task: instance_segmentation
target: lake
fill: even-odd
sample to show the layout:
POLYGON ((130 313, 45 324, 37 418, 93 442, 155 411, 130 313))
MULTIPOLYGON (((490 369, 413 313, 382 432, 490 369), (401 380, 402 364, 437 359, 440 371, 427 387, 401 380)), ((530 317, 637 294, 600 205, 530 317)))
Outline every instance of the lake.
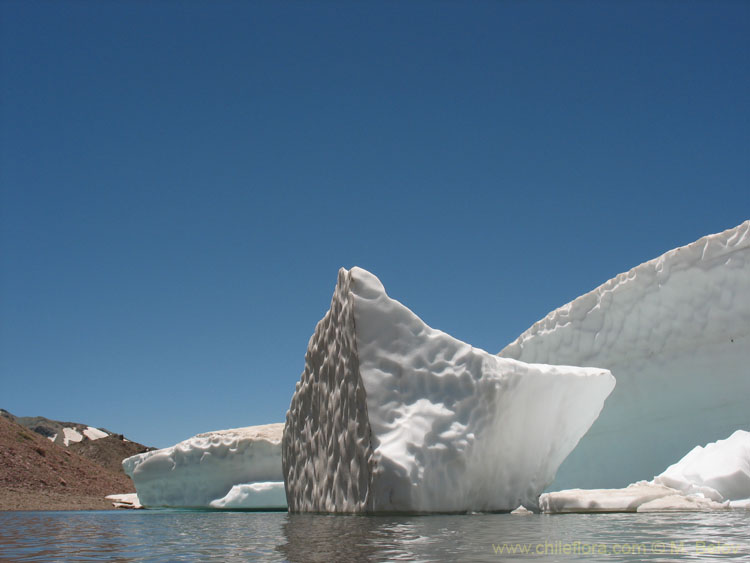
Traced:
POLYGON ((698 559, 750 559, 750 511, 739 510, 704 513, 660 514, 531 515, 489 514, 412 516, 356 516, 290 515, 286 513, 220 512, 139 510, 133 511, 51 512, 0 512, 0 560, 25 561, 65 560, 70 561, 253 561, 331 562, 376 561, 521 561, 542 559, 552 561, 668 561, 698 559))

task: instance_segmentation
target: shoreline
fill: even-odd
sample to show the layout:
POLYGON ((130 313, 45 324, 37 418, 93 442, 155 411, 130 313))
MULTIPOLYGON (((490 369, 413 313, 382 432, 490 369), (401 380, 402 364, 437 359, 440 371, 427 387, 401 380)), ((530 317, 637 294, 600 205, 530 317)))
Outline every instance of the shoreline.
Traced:
POLYGON ((21 489, 3 488, 0 492, 0 512, 64 511, 116 510, 124 510, 114 507, 112 500, 94 495, 66 494, 52 491, 34 491, 21 489))

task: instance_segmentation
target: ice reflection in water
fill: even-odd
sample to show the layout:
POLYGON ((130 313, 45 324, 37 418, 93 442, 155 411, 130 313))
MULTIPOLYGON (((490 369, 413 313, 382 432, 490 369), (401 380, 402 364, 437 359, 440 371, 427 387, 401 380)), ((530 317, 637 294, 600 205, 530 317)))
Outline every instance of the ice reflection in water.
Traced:
POLYGON ((114 512, 72 512, 0 513, 0 560, 27 561, 71 560, 84 561, 247 561, 251 560, 304 562, 371 561, 527 561, 543 559, 544 553, 534 553, 539 544, 552 561, 667 561, 716 558, 725 560, 729 555, 710 551, 711 545, 735 548, 734 557, 750 559, 750 539, 747 534, 750 511, 680 514, 623 514, 528 516, 495 515, 371 516, 288 515, 284 513, 244 513, 169 511, 122 511, 114 512), (495 554, 495 548, 506 544, 510 549, 517 544, 532 546, 529 555, 495 554), (604 546, 606 554, 561 551, 567 545, 574 549, 576 544, 604 546))

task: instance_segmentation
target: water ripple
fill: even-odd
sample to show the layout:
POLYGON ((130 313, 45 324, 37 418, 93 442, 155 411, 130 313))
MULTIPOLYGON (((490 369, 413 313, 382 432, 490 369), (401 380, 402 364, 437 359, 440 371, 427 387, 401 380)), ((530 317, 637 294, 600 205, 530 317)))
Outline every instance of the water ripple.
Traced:
POLYGON ((670 514, 618 514, 535 516, 514 516, 505 514, 410 516, 337 516, 264 513, 167 511, 113 511, 107 512, 0 512, 0 559, 16 561, 246 561, 251 560, 300 562, 399 561, 530 561, 542 559, 554 561, 660 561, 750 558, 750 511, 670 514))

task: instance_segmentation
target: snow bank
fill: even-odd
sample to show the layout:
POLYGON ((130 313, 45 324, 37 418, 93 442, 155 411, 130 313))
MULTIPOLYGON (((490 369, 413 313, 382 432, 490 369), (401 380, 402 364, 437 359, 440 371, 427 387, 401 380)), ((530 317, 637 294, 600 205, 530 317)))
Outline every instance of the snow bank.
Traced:
POLYGON ((85 436, 90 440, 95 440, 107 437, 110 434, 97 428, 92 427, 88 426, 83 432, 84 437, 85 436))
POLYGON ((264 482, 247 484, 235 485, 223 498, 215 500, 210 503, 210 508, 223 509, 254 509, 252 510, 287 508, 285 490, 283 481, 277 482, 264 482))
POLYGON ((714 441, 739 428, 750 431, 750 378, 746 367, 750 364, 750 220, 715 236, 711 235, 638 266, 547 315, 500 352, 501 356, 528 362, 574 365, 592 365, 610 369, 618 383, 600 417, 558 471, 555 488, 621 486, 661 470, 695 444, 714 441))
POLYGON ((492 355, 430 328, 402 304, 389 298, 378 278, 363 269, 340 270, 330 310, 318 324, 308 346, 305 369, 291 402, 282 444, 282 459, 289 507, 291 512, 379 512, 383 511, 440 512, 511 510, 521 505, 535 507, 539 493, 553 480, 555 471, 597 417, 614 385, 614 378, 604 369, 532 365, 492 355))
MULTIPOLYGON (((281 462, 281 438, 284 425, 280 423, 204 433, 191 438, 169 448, 147 452, 125 459, 122 464, 125 472, 133 479, 141 504, 148 507, 210 507, 212 502, 226 497, 234 485, 274 481, 282 481, 281 462)), ((274 506, 283 508, 286 504, 274 506)))
POLYGON ((542 494, 539 501, 540 510, 549 513, 590 512, 645 512, 700 511, 750 507, 750 432, 738 430, 727 439, 693 449, 678 462, 670 466, 650 482, 640 481, 622 489, 602 489, 590 490, 574 489, 542 494))
POLYGON ((83 440, 83 435, 74 428, 70 427, 64 427, 63 430, 63 436, 64 445, 67 446, 72 442, 79 442, 83 440))

